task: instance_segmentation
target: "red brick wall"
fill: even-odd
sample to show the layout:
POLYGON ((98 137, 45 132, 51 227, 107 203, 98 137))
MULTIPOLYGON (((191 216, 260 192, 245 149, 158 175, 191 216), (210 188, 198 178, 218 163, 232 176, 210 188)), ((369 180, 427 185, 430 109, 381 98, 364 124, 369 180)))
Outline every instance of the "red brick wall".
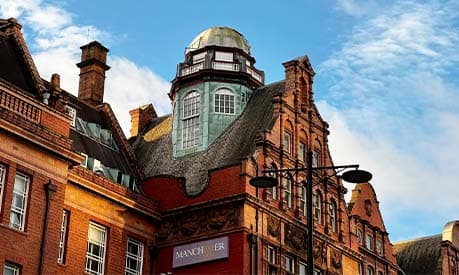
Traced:
POLYGON ((183 206, 217 199, 244 192, 245 185, 241 182, 241 169, 240 165, 236 165, 211 172, 208 186, 198 197, 190 197, 186 196, 185 192, 178 180, 172 177, 163 177, 151 178, 145 181, 141 186, 144 193, 160 203, 160 211, 177 208, 183 206))

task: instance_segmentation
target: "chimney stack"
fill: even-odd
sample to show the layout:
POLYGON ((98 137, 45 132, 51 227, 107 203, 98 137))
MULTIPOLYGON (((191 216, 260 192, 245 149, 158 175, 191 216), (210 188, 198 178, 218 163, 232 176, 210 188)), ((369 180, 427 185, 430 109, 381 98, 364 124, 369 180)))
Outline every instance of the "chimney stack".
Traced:
POLYGON ((81 100, 93 106, 100 105, 103 101, 104 92, 105 72, 111 68, 106 63, 107 54, 109 50, 102 45, 98 41, 94 41, 79 48, 82 49, 81 62, 76 65, 80 68, 80 73, 78 97, 81 100))
POLYGON ((129 112, 131 117, 131 137, 133 137, 139 135, 141 131, 145 128, 148 123, 155 118, 157 118, 157 115, 155 110, 152 104, 148 104, 135 109, 134 109, 129 112))

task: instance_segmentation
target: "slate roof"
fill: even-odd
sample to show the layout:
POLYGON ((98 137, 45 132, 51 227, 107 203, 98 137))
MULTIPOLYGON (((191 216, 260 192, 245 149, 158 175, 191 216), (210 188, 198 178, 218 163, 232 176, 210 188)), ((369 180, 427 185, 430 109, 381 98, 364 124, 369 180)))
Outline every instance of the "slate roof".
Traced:
POLYGON ((435 274, 435 272, 439 267, 439 261, 441 254, 441 250, 442 234, 411 240, 400 242, 393 245, 398 266, 407 274, 417 274, 421 275, 426 274, 435 274))
MULTIPOLYGON (((179 178, 185 178, 186 193, 190 196, 195 196, 202 192, 208 184, 208 171, 214 169, 231 165, 238 163, 243 158, 251 155, 255 148, 255 139, 265 130, 271 130, 276 120, 273 107, 273 94, 283 93, 285 86, 285 81, 279 81, 259 88, 254 92, 242 114, 212 143, 206 151, 200 152, 190 155, 174 159, 171 136, 171 128, 162 136, 150 142, 146 141, 143 136, 137 137, 132 143, 140 165, 146 177, 151 177, 165 175, 173 175, 179 178)), ((146 134, 150 131, 155 131, 155 127, 147 129, 146 134)), ((155 125, 161 125, 157 121, 155 125)))
MULTIPOLYGON (((133 174, 128 164, 128 161, 121 152, 121 148, 117 151, 88 136, 81 133, 75 129, 71 127, 70 137, 73 141, 72 148, 73 150, 87 155, 98 160, 107 167, 115 168, 127 174, 133 174)), ((97 123, 103 129, 110 129, 112 130, 103 111, 97 109, 81 101, 75 96, 66 92, 64 92, 69 102, 69 105, 77 110, 77 116, 87 122, 97 123)), ((114 130, 111 135, 115 135, 114 130)))
POLYGON ((27 70, 22 58, 20 58, 16 43, 14 41, 13 37, 5 35, 4 33, 0 32, 0 78, 1 78, 27 92, 32 94, 33 89, 33 85, 31 80, 28 76, 27 70))

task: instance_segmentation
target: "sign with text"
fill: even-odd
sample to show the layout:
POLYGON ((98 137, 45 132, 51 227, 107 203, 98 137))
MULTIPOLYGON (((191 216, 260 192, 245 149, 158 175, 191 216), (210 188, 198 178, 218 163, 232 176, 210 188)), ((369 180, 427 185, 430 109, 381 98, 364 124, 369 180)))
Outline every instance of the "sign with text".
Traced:
POLYGON ((229 258, 229 238, 227 237, 220 238, 194 243, 176 247, 174 247, 173 252, 173 268, 203 262, 219 259, 225 258, 229 258))

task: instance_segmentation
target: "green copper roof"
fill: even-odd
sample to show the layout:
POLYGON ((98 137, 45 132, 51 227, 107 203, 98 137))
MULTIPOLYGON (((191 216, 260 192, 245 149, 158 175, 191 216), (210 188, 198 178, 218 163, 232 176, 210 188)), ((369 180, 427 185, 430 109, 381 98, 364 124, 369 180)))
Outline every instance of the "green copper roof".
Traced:
POLYGON ((186 53, 209 46, 214 46, 233 47, 238 48, 242 50, 246 53, 250 55, 250 46, 248 42, 241 33, 231 28, 227 27, 213 27, 206 30, 201 33, 191 42, 186 51, 186 53))

